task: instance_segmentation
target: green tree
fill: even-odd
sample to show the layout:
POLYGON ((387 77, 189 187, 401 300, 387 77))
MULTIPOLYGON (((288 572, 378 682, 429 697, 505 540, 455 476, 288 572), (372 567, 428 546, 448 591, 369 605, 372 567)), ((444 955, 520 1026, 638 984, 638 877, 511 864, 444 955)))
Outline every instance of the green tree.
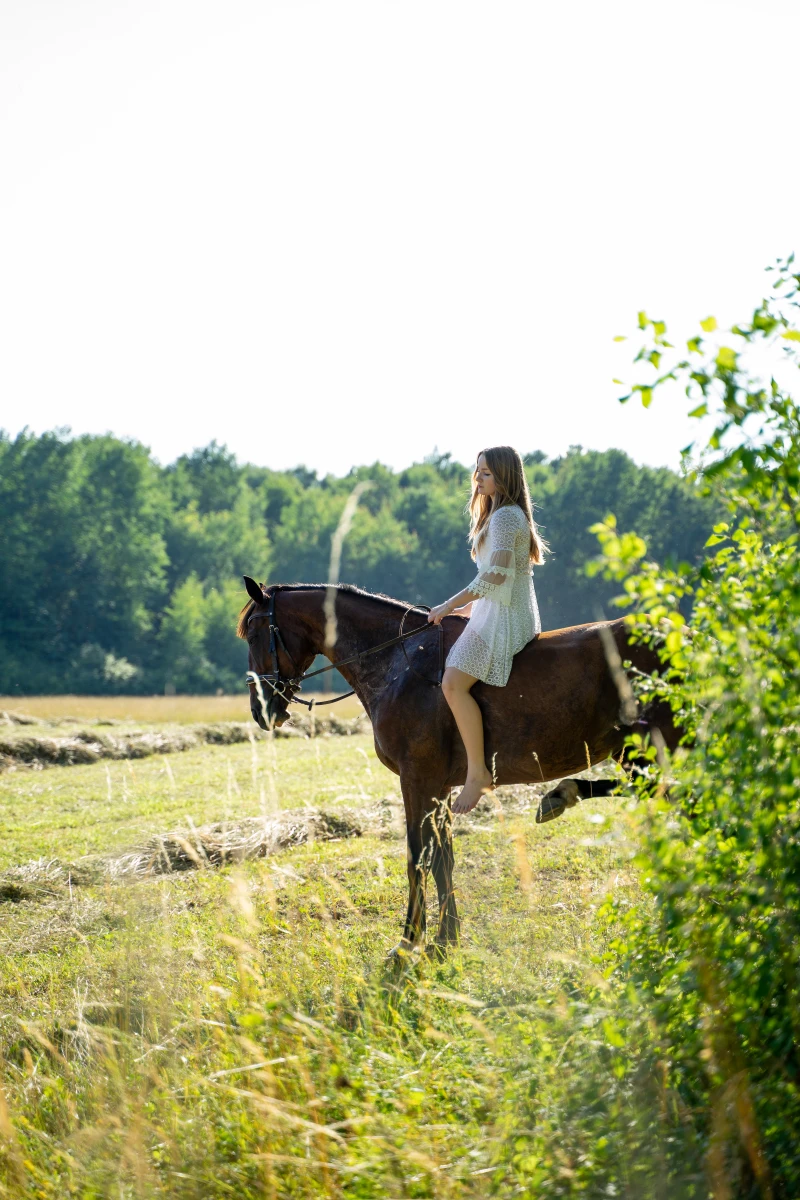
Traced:
POLYGON ((204 692, 212 686, 214 675, 213 665, 206 655, 206 637, 208 625, 208 610, 202 584, 193 572, 176 587, 164 612, 161 625, 160 638, 162 645, 162 667, 167 688, 182 692, 204 692))
MULTIPOLYGON (((275 583, 327 581, 332 537, 348 495, 358 482, 369 481, 344 548, 340 579, 413 602, 434 604, 461 588, 474 572, 466 539, 470 470, 446 454, 436 454, 398 473, 379 463, 355 467, 344 477, 320 477, 303 467, 283 472, 238 463, 227 449, 214 443, 160 469, 143 446, 108 437, 71 439, 65 432, 0 440, 0 687, 4 690, 160 690, 175 677, 199 689, 238 686, 243 651, 221 631, 222 612, 230 610, 244 572, 275 583), (166 658, 166 640, 188 600, 179 590, 193 577, 211 615, 196 666, 174 667, 188 653, 177 645, 173 659, 166 658)), ((593 546, 587 529, 612 509, 641 528, 662 557, 698 561, 713 501, 673 473, 638 467, 618 451, 586 454, 577 449, 550 464, 539 451, 525 458, 538 516, 554 552, 535 577, 545 628, 592 619, 614 590, 603 579, 586 580, 582 567, 593 546)))
POLYGON ((0 436, 0 567, 0 687, 6 691, 67 691, 74 679, 102 690, 107 682, 104 665, 124 658, 141 670, 146 661, 154 620, 164 594, 167 559, 163 535, 169 503, 156 466, 143 446, 109 437, 83 437, 71 440, 63 431, 36 437, 26 432, 13 439, 0 436))
POLYGON ((539 499, 537 517, 552 550, 543 569, 535 571, 538 600, 549 629, 593 620, 608 606, 615 593, 615 586, 586 575, 585 565, 595 555, 596 539, 589 529, 608 512, 614 512, 621 527, 634 528, 645 539, 659 562, 684 561, 696 564, 702 559, 708 530, 723 512, 719 501, 669 470, 637 466, 625 453, 617 450, 585 452, 574 446, 566 456, 550 463, 550 479, 544 479, 539 468, 539 487, 532 481, 533 495, 539 499))
POLYGON ((227 580, 253 572, 265 577, 269 570, 271 553, 266 527, 261 514, 258 496, 241 480, 231 508, 201 513, 195 501, 172 512, 166 526, 165 539, 169 559, 168 580, 173 585, 190 573, 195 573, 203 582, 220 586, 227 580))
POLYGON ((165 474, 176 504, 180 508, 187 507, 193 503, 201 514, 229 510, 233 508, 239 496, 242 471, 234 456, 227 448, 212 441, 208 446, 178 458, 174 464, 167 468, 165 474))

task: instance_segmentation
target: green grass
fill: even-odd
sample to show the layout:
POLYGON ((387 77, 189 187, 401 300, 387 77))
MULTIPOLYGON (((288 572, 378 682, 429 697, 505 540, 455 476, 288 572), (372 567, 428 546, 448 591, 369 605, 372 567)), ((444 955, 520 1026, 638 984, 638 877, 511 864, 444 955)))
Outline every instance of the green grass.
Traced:
MULTIPOLYGON (((2 905, 4 958, 0 962, 0 1196, 60 1197, 461 1196, 613 1193, 592 1191, 608 1146, 608 1115, 598 1115, 594 1088, 616 1087, 596 998, 606 988, 590 958, 603 951, 608 935, 595 912, 610 891, 623 903, 639 894, 630 869, 625 810, 620 801, 586 805, 541 828, 507 796, 504 813, 490 808, 458 826, 456 883, 463 924, 462 945, 443 962, 415 958, 387 968, 385 953, 399 938, 406 900, 405 842, 395 826, 384 834, 305 846, 236 868, 196 871, 138 883, 79 888, 38 901, 2 905)), ((398 792, 398 780, 378 764, 367 738, 332 738, 251 746, 209 747, 170 758, 14 773, 0 780, 3 865, 54 855, 64 860, 127 846, 192 819, 197 823, 280 808, 358 806, 398 792)), ((633 1103, 612 1120, 638 1195, 659 1195, 645 1122, 637 1129, 633 1103)))
POLYGON ((224 746, 207 746, 181 754, 33 771, 18 770, 0 775, 0 868, 41 857, 71 861, 77 857, 122 849, 191 820, 197 825, 285 808, 355 806, 399 791, 399 781, 377 762, 369 736, 311 739, 292 739, 224 746))

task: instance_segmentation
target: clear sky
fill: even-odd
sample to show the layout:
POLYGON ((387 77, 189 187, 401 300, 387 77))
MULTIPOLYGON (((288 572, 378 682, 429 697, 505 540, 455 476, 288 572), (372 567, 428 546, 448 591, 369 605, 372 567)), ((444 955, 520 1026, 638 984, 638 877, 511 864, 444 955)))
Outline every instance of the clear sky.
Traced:
POLYGON ((282 469, 302 462, 323 472, 377 459, 399 467, 438 448, 468 462, 480 446, 504 441, 554 456, 570 445, 625 447, 639 462, 675 464, 691 433, 681 402, 658 401, 649 412, 618 406, 612 376, 628 374, 632 343, 613 344, 642 306, 685 336, 709 313, 724 321, 743 317, 767 287, 766 264, 800 246, 799 124, 800 3, 796 0, 574 1, 482 0, 8 0, 0 8, 0 427, 106 432, 141 438, 163 462, 215 438, 248 460, 282 469))

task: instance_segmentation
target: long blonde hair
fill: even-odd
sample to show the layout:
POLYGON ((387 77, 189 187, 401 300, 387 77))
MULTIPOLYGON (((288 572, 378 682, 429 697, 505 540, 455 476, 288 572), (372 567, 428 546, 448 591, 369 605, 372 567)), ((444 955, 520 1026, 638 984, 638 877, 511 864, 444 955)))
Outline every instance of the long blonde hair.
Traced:
POLYGON ((478 546, 483 539, 490 516, 495 509, 508 505, 518 505, 526 516, 530 530, 530 563, 541 564, 548 546, 540 536, 532 512, 532 505, 522 460, 517 450, 510 446, 498 446, 481 450, 476 458, 476 465, 472 477, 472 493, 468 506, 471 522, 469 537, 472 546, 471 555, 475 560, 478 546), (485 458, 486 464, 494 477, 497 492, 491 497, 479 494, 476 489, 477 464, 481 455, 485 458))

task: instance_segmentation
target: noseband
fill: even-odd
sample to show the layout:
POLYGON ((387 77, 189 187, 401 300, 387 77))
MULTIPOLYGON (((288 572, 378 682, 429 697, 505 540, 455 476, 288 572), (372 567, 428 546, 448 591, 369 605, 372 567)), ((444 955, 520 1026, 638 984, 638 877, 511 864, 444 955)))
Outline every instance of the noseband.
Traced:
MULTIPOLYGON (((438 655, 439 677, 434 680, 420 674, 412 665, 405 647, 406 640, 431 628, 428 624, 404 632, 405 619, 414 608, 408 607, 401 618, 399 635, 380 644, 306 674, 298 674, 294 661, 286 646, 275 617, 275 591, 268 592, 269 652, 271 670, 264 674, 247 671, 248 686, 260 690, 265 686, 269 688, 271 693, 270 699, 279 696, 288 703, 300 703, 311 709, 318 706, 335 703, 355 694, 354 689, 325 701, 306 700, 294 694, 304 681, 359 660, 400 643, 409 668, 414 675, 433 686, 441 686, 444 670, 444 631, 441 623, 434 627, 438 632, 438 655), (292 666, 293 675, 288 677, 281 675, 278 652, 280 646, 292 666)), ((427 606, 419 605, 416 610, 431 611, 427 606)))

